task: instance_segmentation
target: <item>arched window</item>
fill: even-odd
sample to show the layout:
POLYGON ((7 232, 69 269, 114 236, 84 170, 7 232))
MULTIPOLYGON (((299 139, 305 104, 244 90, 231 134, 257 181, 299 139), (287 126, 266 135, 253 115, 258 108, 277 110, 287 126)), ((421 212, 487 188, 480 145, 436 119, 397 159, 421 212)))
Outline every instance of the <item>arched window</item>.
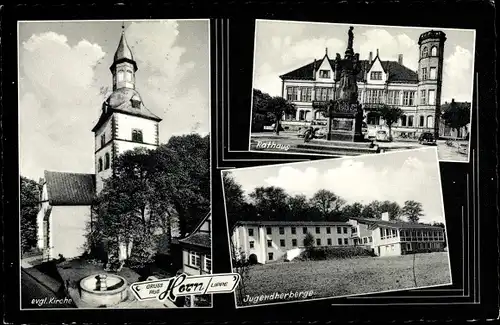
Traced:
POLYGON ((434 116, 431 115, 427 116, 427 127, 430 128, 434 127, 433 121, 433 117, 434 116))
POLYGON ((402 115, 401 118, 401 126, 406 126, 407 122, 407 118, 406 115, 402 115))
POLYGON ((124 71, 121 70, 117 72, 117 82, 120 82, 124 80, 124 71))
POLYGON ((435 46, 434 45, 431 49, 431 56, 437 56, 437 47, 435 46))
POLYGON ((422 57, 427 57, 428 55, 428 48, 426 47, 425 46, 422 50, 422 57))
POLYGON ((125 80, 128 82, 131 82, 132 80, 132 71, 129 69, 127 69, 126 73, 125 77, 126 76, 125 80))
POLYGON ((103 163, 102 158, 99 158, 98 163, 98 170, 99 172, 103 170, 103 163))
POLYGON ((104 169, 106 169, 110 168, 110 157, 109 153, 106 153, 105 156, 105 165, 104 169))
POLYGON ((411 127, 413 126, 413 116, 409 116, 408 119, 408 126, 411 127))

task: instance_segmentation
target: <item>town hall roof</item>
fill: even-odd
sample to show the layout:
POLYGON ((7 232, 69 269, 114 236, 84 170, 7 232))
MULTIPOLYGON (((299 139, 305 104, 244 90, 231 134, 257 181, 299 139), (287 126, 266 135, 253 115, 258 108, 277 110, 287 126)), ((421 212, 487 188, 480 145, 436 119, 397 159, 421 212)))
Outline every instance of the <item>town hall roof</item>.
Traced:
POLYGON ((62 205, 91 205, 95 194, 95 175, 93 174, 72 173, 49 171, 44 171, 44 177, 46 182, 49 204, 53 206, 62 205))
MULTIPOLYGON (((389 73, 389 82, 404 83, 418 83, 418 74, 414 71, 408 68, 396 61, 384 61, 380 60, 385 73, 389 73)), ((312 62, 292 71, 280 76, 281 80, 314 80, 313 76, 313 72, 319 69, 324 59, 320 59, 312 62)), ((361 82, 365 81, 366 74, 370 69, 373 62, 366 60, 360 60, 361 70, 357 76, 357 81, 361 82)), ((333 70, 335 66, 335 61, 327 57, 326 58, 329 62, 333 70)))

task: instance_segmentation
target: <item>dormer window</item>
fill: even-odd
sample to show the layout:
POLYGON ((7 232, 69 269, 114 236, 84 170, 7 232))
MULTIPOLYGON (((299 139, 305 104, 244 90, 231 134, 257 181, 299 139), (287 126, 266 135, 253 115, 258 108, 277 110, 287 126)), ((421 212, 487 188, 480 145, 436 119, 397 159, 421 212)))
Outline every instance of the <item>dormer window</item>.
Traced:
POLYGON ((137 96, 135 96, 131 98, 131 104, 133 108, 140 109, 141 101, 137 96))
POLYGON ((330 78, 330 70, 320 70, 320 72, 319 70, 320 78, 330 78))
POLYGON ((143 137, 142 130, 134 129, 132 131, 132 141, 134 142, 138 142, 142 143, 143 141, 143 137))
POLYGON ((382 72, 380 71, 372 71, 370 74, 370 79, 373 80, 382 80, 382 72))

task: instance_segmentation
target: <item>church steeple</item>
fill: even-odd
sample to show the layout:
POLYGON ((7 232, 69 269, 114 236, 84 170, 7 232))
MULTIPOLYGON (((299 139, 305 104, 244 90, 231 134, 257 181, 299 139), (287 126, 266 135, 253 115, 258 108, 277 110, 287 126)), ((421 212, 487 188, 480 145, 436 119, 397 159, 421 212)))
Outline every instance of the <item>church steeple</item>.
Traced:
POLYGON ((127 43, 125 35, 125 28, 123 23, 122 26, 122 31, 120 40, 117 49, 115 53, 113 62, 110 68, 113 75, 113 90, 124 88, 128 88, 135 89, 135 73, 138 69, 131 50, 127 43))

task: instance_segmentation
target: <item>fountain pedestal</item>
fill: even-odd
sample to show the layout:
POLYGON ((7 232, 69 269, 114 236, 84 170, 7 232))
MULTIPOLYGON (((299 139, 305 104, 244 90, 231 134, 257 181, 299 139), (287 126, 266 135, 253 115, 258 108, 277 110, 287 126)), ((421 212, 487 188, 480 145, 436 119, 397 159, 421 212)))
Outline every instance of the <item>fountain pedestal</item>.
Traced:
POLYGON ((100 274, 96 275, 92 275, 85 278, 80 281, 80 297, 83 302, 94 307, 109 306, 116 305, 128 298, 128 284, 126 279, 120 276, 113 274, 100 274))

